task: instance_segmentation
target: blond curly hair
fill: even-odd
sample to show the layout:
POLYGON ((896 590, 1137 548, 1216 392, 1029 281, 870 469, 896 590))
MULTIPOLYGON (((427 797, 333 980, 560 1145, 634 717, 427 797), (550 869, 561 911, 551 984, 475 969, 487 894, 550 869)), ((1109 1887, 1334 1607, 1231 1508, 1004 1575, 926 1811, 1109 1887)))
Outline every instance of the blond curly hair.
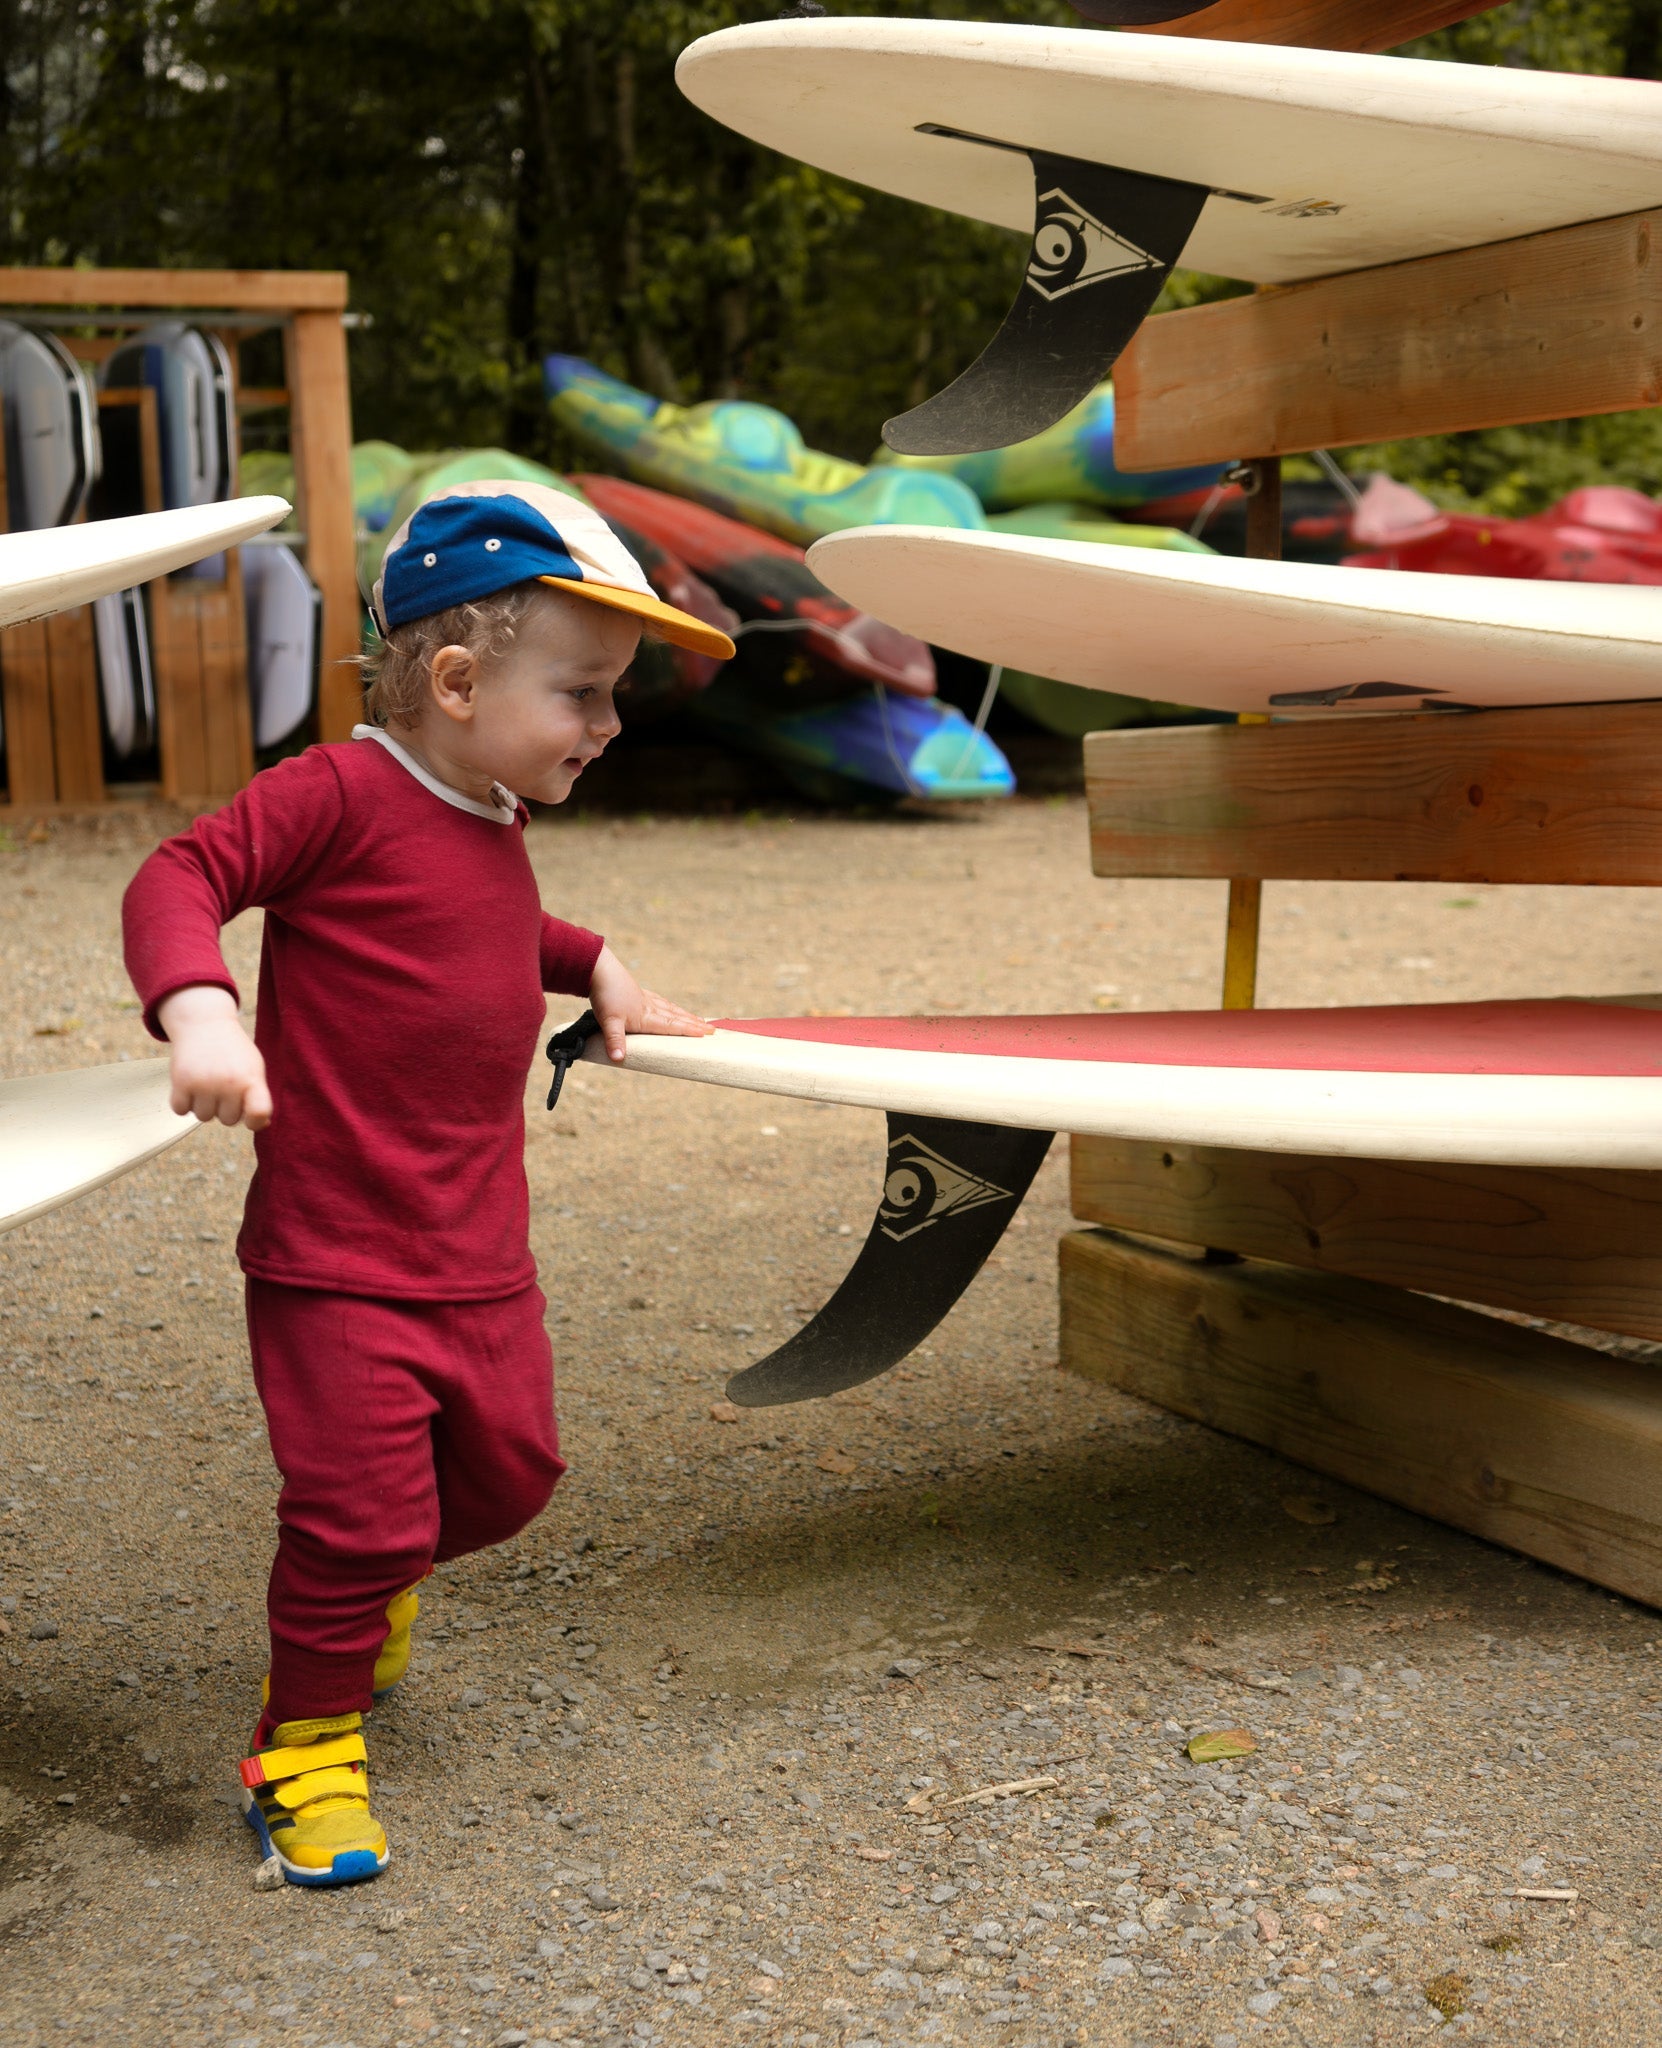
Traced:
POLYGON ((460 646, 480 664, 500 659, 509 650, 526 616, 538 599, 550 595, 541 584, 529 580, 476 600, 408 622, 390 630, 359 662, 365 685, 365 703, 368 720, 379 726, 411 727, 418 724, 434 657, 443 646, 460 646))

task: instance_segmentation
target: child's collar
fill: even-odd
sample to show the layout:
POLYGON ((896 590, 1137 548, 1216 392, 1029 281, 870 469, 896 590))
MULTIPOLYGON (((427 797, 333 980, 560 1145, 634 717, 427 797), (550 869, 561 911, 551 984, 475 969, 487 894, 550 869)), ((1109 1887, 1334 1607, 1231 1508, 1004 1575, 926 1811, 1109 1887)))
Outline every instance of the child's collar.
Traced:
POLYGON ((382 728, 368 724, 357 724, 351 734, 353 740, 371 739, 378 742, 421 784, 444 802, 469 813, 500 824, 512 824, 518 819, 519 799, 499 783, 492 783, 490 803, 482 803, 449 786, 431 773, 426 766, 382 728))

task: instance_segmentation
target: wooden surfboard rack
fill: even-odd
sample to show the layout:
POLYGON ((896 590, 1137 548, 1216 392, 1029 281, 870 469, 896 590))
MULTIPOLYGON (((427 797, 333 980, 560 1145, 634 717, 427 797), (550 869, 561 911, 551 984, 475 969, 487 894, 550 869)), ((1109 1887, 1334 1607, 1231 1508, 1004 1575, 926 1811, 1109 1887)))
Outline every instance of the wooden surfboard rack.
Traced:
MULTIPOLYGON (((1080 1137, 1072 1141, 1072 1211, 1087 1226, 1061 1243, 1062 1365, 1259 1444, 1290 1460, 1652 1604, 1662 1605, 1662 1379, 1652 1364, 1602 1351, 1575 1332, 1662 1340, 1662 1174, 1421 1166, 1080 1137), (1517 1324, 1519 1316, 1573 1327, 1570 1337, 1517 1324)), ((1601 706, 1099 733, 1084 743, 1093 868, 1101 876, 1229 879, 1223 1005, 1251 1006, 1256 975, 1258 901, 1264 880, 1399 880, 1607 886, 1662 884, 1662 701, 1601 706)), ((1255 454, 1256 508, 1274 498, 1283 453, 1652 406, 1662 401, 1661 213, 1648 212, 1244 296, 1148 320, 1117 366, 1116 456, 1130 469, 1164 469, 1255 454)), ((1332 29, 1321 4, 1269 10, 1315 32, 1262 39, 1321 42, 1332 29)), ((1275 553, 1280 522, 1249 526, 1249 553, 1275 553)), ((1205 34, 1235 3, 1223 1, 1170 31, 1205 34)), ((1407 18, 1412 7, 1346 10, 1407 18)))
MULTIPOLYGON (((350 473, 352 435, 346 347, 347 274, 340 272, 180 271, 129 269, 0 268, 0 307, 26 321, 31 313, 50 321, 72 354, 89 363, 101 362, 121 338, 170 313, 219 335, 237 371, 241 343, 263 328, 282 328, 286 384, 281 390, 236 391, 239 410, 288 408, 301 558, 322 595, 320 737, 345 738, 356 715, 360 691, 350 660, 360 645, 350 473)), ((231 550, 221 580, 179 574, 148 585, 161 785, 105 785, 92 615, 88 608, 0 631, 0 701, 4 715, 6 790, 0 818, 101 805, 118 791, 196 803, 224 800, 246 784, 254 770, 244 607, 239 554, 231 550)), ((134 410, 145 479, 145 510, 161 510, 161 476, 153 392, 100 392, 100 418, 106 434, 134 410)))

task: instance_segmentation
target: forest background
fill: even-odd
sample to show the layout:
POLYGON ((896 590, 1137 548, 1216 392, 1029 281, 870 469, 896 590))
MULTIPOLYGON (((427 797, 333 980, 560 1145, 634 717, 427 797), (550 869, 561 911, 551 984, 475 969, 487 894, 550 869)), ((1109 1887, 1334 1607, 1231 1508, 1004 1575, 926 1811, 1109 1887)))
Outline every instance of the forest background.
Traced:
MULTIPOLYGON (((751 145, 697 113, 674 89, 674 58, 693 37, 779 8, 711 0, 0 0, 0 263, 346 268, 354 307, 371 318, 351 340, 356 433, 419 448, 499 444, 559 465, 569 460, 543 402, 540 361, 551 348, 580 354, 668 399, 744 396, 780 405, 812 444, 864 461, 884 419, 951 381, 993 331, 1015 290, 1025 243, 1018 237, 849 185, 751 145)), ((1344 452, 1353 473, 1385 467, 1449 504, 1525 513, 1590 480, 1662 492, 1662 414, 1647 412, 1344 452)), ((1662 0, 1516 0, 1403 51, 1445 61, 1662 77, 1662 0)), ((883 13, 1084 26, 1062 0, 884 0, 883 13)), ((1188 304, 1241 287, 1180 272, 1167 299, 1188 304)), ((833 0, 830 12, 874 11, 833 0)))

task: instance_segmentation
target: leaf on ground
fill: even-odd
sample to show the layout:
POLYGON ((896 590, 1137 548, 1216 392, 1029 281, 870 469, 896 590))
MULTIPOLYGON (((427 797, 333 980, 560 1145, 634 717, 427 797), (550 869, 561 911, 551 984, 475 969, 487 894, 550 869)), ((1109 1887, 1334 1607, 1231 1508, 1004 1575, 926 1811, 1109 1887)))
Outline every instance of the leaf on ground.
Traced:
POLYGON ((1256 1738, 1244 1728, 1232 1728, 1193 1737, 1187 1745, 1187 1753, 1191 1760, 1200 1763, 1213 1763, 1248 1756, 1256 1752, 1259 1745, 1256 1738))
POLYGON ((1088 1659, 1106 1657, 1117 1654, 1112 1645, 1102 1640, 1091 1641, 1053 1635, 1029 1639, 1025 1647, 1042 1651, 1088 1659))
POLYGON ((1329 1502, 1313 1495, 1288 1495, 1281 1498, 1282 1510, 1292 1519, 1308 1526, 1330 1526, 1338 1521, 1338 1510, 1329 1502))
POLYGON ((858 1468, 858 1461, 841 1450, 833 1448, 824 1451, 815 1459, 817 1469, 830 1473, 842 1475, 851 1473, 858 1468))

